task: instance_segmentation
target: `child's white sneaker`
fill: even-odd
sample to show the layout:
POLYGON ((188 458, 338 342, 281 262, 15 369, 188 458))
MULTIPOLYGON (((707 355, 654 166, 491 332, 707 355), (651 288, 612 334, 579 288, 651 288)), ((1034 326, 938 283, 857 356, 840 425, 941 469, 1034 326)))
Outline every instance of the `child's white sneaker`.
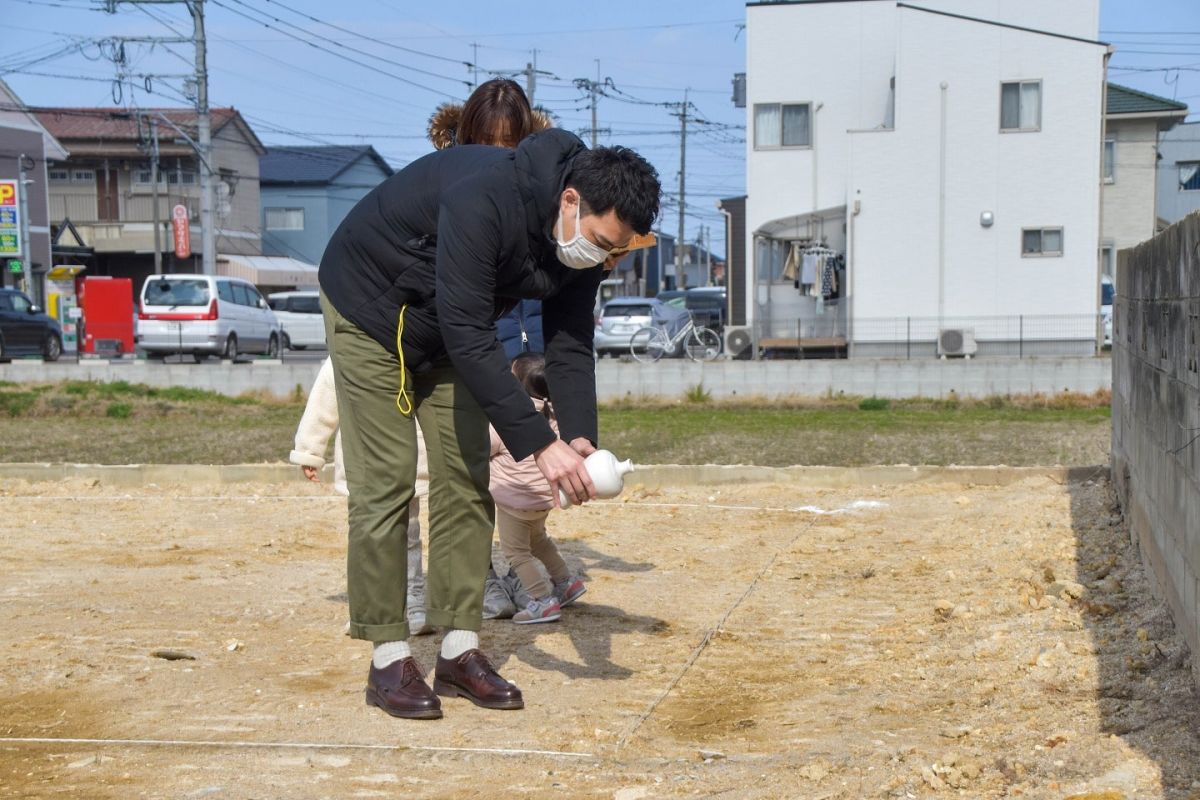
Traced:
POLYGON ((553 594, 544 598, 532 600, 523 610, 518 612, 512 617, 512 621, 517 624, 526 624, 558 621, 561 616, 561 606, 553 594))
POLYGON ((553 593, 561 606, 566 607, 574 602, 587 591, 586 587, 582 580, 576 576, 572 575, 567 578, 554 584, 553 593))

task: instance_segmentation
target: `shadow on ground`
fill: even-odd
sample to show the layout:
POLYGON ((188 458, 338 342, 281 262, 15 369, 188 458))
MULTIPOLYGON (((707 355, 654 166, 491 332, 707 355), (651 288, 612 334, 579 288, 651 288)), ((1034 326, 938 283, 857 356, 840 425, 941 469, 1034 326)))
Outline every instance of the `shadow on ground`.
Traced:
MULTIPOLYGON (((1153 594, 1136 546, 1132 544, 1113 489, 1106 476, 1073 480, 1070 486, 1071 517, 1076 543, 1078 582, 1084 587, 1079 601, 1096 649, 1098 706, 1103 731, 1119 738, 1155 762, 1161 772, 1162 796, 1171 800, 1191 800, 1200 796, 1200 692, 1192 679, 1189 650, 1176 630, 1166 604, 1153 594)), ((1095 783, 1096 789, 1109 788, 1129 797, 1139 797, 1137 774, 1127 765, 1117 765, 1095 783)))

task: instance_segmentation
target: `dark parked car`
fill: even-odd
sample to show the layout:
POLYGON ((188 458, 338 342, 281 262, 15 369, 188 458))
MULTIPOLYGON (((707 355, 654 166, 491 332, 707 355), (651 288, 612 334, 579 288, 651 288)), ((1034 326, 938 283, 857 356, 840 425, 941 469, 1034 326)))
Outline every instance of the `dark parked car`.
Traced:
POLYGON ((685 308, 690 312, 696 325, 709 328, 720 334, 725 324, 727 296, 725 287, 696 287, 684 290, 665 290, 658 293, 657 299, 669 305, 679 308, 685 308))
POLYGON ((7 360, 17 356, 39 355, 48 361, 56 361, 62 353, 62 335, 59 323, 40 309, 23 293, 10 289, 0 289, 0 360, 7 360))
POLYGON ((685 306, 692 314, 696 324, 710 328, 719 333, 723 330, 726 322, 727 295, 725 287, 697 287, 687 290, 685 297, 685 306))

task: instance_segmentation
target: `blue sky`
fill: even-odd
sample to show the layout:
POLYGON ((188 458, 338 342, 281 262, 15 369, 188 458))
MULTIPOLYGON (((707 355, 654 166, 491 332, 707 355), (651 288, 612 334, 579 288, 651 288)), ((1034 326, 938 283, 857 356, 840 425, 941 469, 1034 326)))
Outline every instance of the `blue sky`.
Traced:
MULTIPOLYGON (((745 67, 745 37, 737 28, 745 13, 743 2, 609 0, 602 4, 540 0, 518 4, 459 0, 453 3, 413 3, 402 0, 208 0, 210 103, 239 108, 267 145, 370 142, 397 167, 428 151, 423 125, 437 103, 466 96, 472 76, 467 63, 478 64, 480 77, 524 68, 537 49, 538 85, 535 100, 555 113, 563 126, 581 131, 590 127, 590 112, 574 78, 611 78, 613 87, 597 106, 601 143, 621 143, 637 148, 658 167, 668 194, 678 192, 679 122, 665 103, 682 101, 684 90, 705 123, 692 128, 687 142, 688 238, 695 238, 701 225, 711 226, 714 250, 723 250, 722 222, 714 200, 744 192, 744 131, 745 115, 730 103, 730 77, 745 67), (288 36, 306 37, 318 33, 325 52, 288 36)), ((116 15, 105 14, 98 0, 0 0, 5 37, 0 47, 0 74, 29 105, 183 105, 181 79, 137 80, 114 98, 114 62, 94 43, 60 54, 74 43, 107 35, 172 35, 169 26, 190 35, 191 23, 182 6, 156 4, 139 8, 124 4, 116 15)), ((1101 0, 1101 38, 1118 46, 1110 68, 1112 81, 1180 100, 1200 110, 1200 4, 1195 0, 1101 0)), ((174 75, 187 71, 192 52, 189 45, 129 45, 125 49, 131 72, 174 75)), ((664 210, 664 229, 674 233, 678 222, 675 205, 664 210)))

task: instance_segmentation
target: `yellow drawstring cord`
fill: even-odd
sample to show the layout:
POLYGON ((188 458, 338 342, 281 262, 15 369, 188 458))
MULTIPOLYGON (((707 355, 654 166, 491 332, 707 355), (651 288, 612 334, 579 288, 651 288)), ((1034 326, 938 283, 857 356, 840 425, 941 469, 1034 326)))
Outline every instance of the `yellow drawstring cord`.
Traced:
POLYGON ((405 359, 402 344, 402 337, 404 326, 404 313, 407 307, 406 303, 401 308, 398 319, 396 343, 400 368, 400 380, 396 403, 398 409, 403 416, 410 417, 413 411, 413 405, 405 390, 406 384, 406 376, 405 359))

